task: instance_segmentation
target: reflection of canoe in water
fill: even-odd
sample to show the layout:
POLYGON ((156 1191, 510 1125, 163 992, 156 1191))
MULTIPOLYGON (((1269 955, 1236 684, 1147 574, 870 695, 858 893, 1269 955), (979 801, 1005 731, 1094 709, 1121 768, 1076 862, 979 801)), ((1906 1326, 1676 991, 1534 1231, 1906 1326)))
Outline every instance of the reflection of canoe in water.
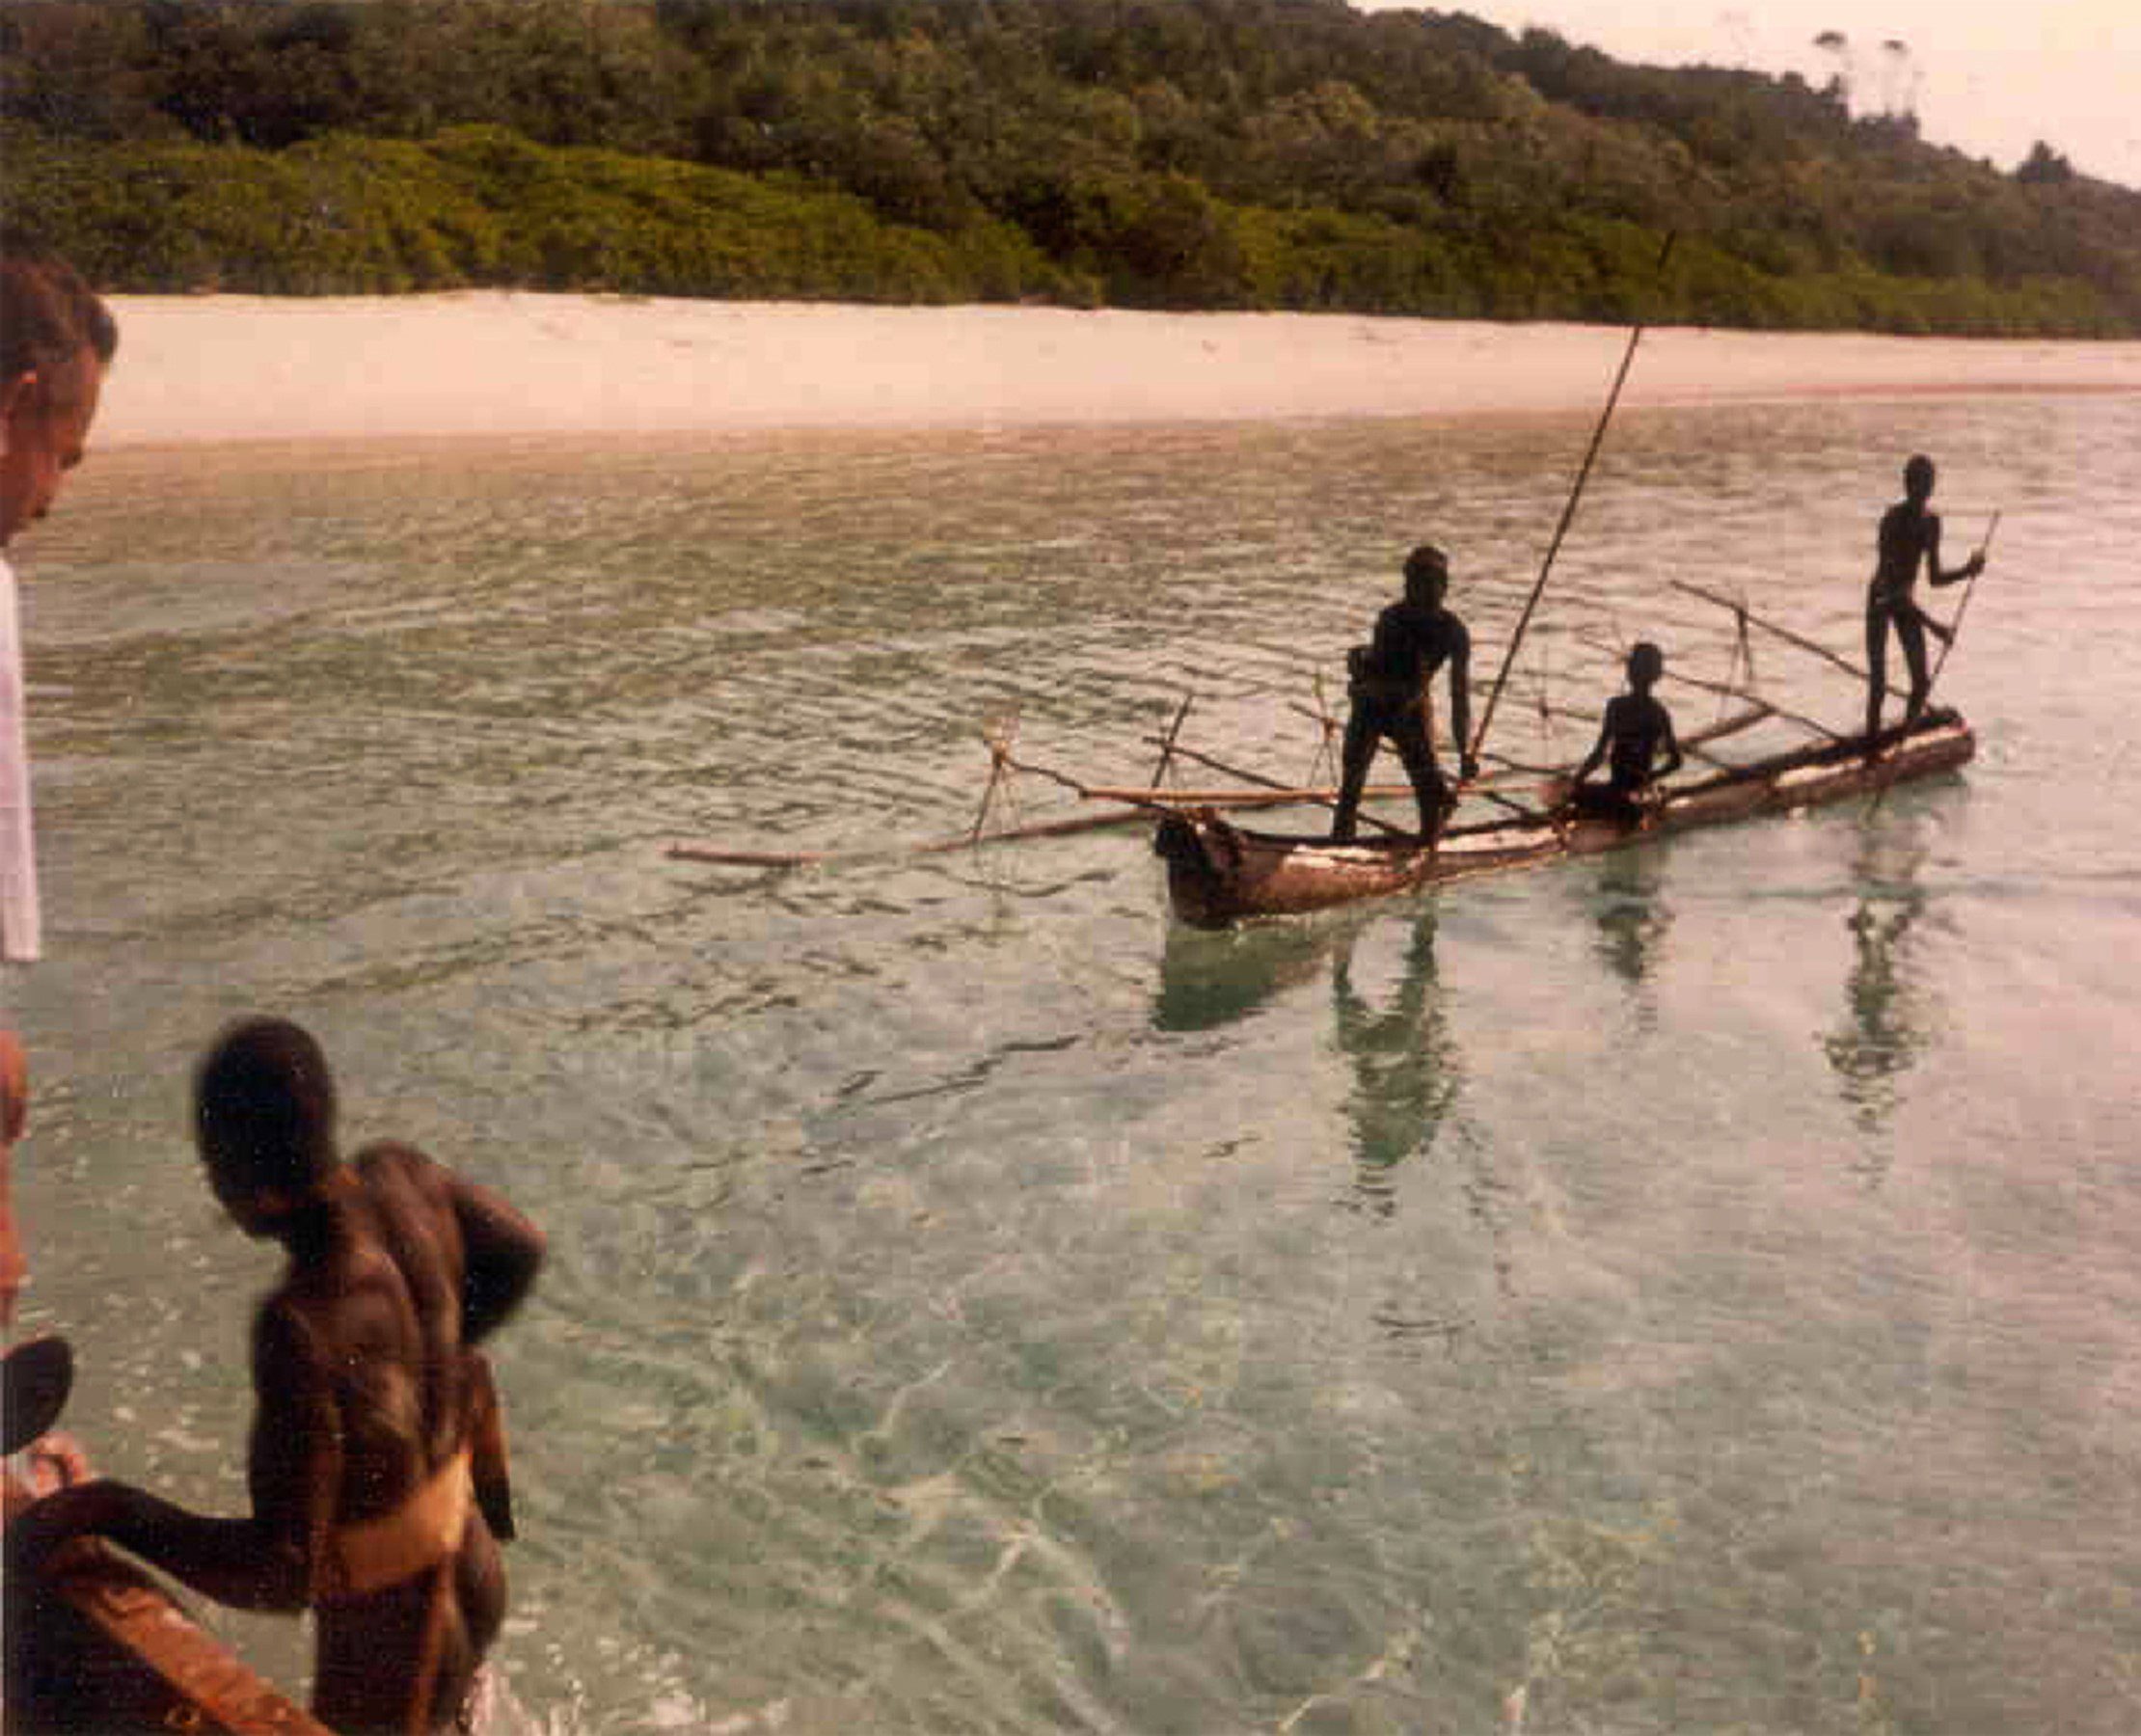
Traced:
POLYGON ((1154 1030, 1177 1033, 1206 1032, 1253 1017, 1270 1001, 1327 973, 1335 941, 1331 930, 1285 924, 1221 934, 1170 925, 1163 949, 1158 989, 1150 1017, 1154 1030))
POLYGON ((1606 851, 1660 835, 1869 795, 1892 785, 1961 767, 1974 754, 1975 737, 1958 714, 1931 712, 1907 733, 1884 735, 1879 752, 1869 760, 1862 738, 1803 747, 1677 786, 1639 827, 1594 819, 1529 818, 1450 828, 1432 849, 1410 837, 1388 837, 1336 846, 1323 837, 1277 835, 1234 827, 1206 808, 1169 815, 1158 826, 1153 848, 1167 862, 1171 900, 1178 916, 1194 927, 1218 928, 1245 918, 1297 913, 1606 851))

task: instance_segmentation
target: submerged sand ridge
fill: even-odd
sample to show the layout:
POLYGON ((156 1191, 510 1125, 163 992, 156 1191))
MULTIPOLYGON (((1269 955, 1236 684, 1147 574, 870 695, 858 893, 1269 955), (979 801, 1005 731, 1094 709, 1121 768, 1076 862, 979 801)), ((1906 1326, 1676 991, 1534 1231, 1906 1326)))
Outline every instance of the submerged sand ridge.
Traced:
MULTIPOLYGON (((98 425, 99 444, 874 428, 958 428, 1554 412, 1601 405, 1629 338, 1627 328, 1292 314, 1188 314, 989 307, 903 308, 694 301, 484 291, 399 298, 115 297, 122 342, 98 425)), ((1626 407, 1812 395, 2028 391, 2141 392, 2141 343, 1922 339, 1649 329, 1621 400, 1626 407)))

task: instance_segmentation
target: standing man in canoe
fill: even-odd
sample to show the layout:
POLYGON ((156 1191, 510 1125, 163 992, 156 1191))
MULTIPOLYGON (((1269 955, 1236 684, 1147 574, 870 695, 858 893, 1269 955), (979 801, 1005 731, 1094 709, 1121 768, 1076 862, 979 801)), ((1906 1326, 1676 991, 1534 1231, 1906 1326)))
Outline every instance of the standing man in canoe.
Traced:
POLYGON ((1434 841, 1457 800, 1436 764, 1429 684, 1438 669, 1448 668, 1452 726, 1460 756, 1460 776, 1468 780, 1477 773, 1470 748, 1469 634, 1459 618, 1443 606, 1449 583, 1448 561, 1439 548, 1422 544, 1404 561, 1405 597, 1381 610, 1370 642, 1348 653, 1350 710, 1343 742, 1342 781, 1331 836, 1335 842, 1350 842, 1355 837, 1358 806, 1380 740, 1392 741, 1417 795, 1423 841, 1434 841))
POLYGON ((1886 644, 1891 626, 1903 649, 1911 680, 1904 725, 1913 724, 1924 710, 1931 687, 1924 637, 1929 631, 1945 644, 1952 635, 1918 606, 1912 589, 1921 563, 1931 583, 1937 587, 1974 578, 1986 565, 1982 549, 1958 568, 1942 569, 1939 558, 1941 520, 1927 508, 1937 479, 1932 458, 1920 453, 1908 460, 1904 472, 1905 498, 1886 510, 1879 525, 1877 568, 1869 587, 1866 610, 1866 649, 1870 683, 1866 716, 1866 749, 1872 752, 1886 693, 1886 644))
POLYGON ((106 1537, 204 1595, 237 1607, 315 1614, 314 1713, 338 1732, 432 1731, 456 1722, 503 1617, 504 1581, 498 1539, 513 1534, 501 1426, 487 1361, 475 1348, 528 1293, 544 1252, 543 1236, 504 1201, 402 1144, 376 1143, 344 1163, 336 1150, 334 1087, 322 1053, 308 1033, 284 1019, 253 1018, 230 1027, 209 1052, 196 1082, 196 1135, 212 1191, 248 1235, 281 1242, 289 1265, 257 1312, 252 1349, 256 1411, 249 1454, 250 1517, 204 1518, 124 1483, 96 1479, 62 1490, 19 1515, 8 1529, 9 1599, 35 1598, 38 1566, 63 1542, 89 1533, 106 1537))

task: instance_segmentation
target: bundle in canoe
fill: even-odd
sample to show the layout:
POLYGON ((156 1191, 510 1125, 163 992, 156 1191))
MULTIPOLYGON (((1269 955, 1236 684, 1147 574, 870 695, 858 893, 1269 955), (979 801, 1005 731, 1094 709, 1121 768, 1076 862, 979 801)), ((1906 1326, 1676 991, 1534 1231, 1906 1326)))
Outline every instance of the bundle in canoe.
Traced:
POLYGON ((1661 835, 1878 793, 1889 786, 1959 768, 1974 754, 1975 739, 1967 724, 1953 711, 1934 711, 1904 731, 1884 732, 1871 757, 1862 737, 1803 746, 1672 787, 1640 826, 1558 815, 1520 818, 1450 828, 1433 847, 1402 835, 1338 845, 1321 836, 1288 836, 1237 827, 1207 809, 1170 814, 1159 820, 1152 847, 1165 861, 1171 901, 1178 917, 1194 927, 1217 929, 1256 917, 1295 914, 1624 847, 1661 835))

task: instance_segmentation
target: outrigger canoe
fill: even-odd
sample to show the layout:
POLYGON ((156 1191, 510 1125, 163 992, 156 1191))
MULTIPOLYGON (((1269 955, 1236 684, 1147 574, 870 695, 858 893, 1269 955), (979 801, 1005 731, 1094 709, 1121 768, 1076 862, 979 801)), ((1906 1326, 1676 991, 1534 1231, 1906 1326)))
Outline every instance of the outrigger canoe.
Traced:
POLYGON ((1674 786, 1639 826, 1557 814, 1450 827, 1431 847, 1409 835, 1336 844, 1323 837, 1275 834, 1235 827, 1208 807, 1168 814, 1159 821, 1152 847, 1166 862, 1171 902, 1179 918, 1195 928, 1221 929, 1246 919, 1295 914, 1604 852, 1663 835, 1875 794, 1888 787, 1960 768, 1975 754, 1975 736, 1959 715, 1945 710, 1929 712, 1909 729, 1884 732, 1870 756, 1863 737, 1805 746, 1674 786))

